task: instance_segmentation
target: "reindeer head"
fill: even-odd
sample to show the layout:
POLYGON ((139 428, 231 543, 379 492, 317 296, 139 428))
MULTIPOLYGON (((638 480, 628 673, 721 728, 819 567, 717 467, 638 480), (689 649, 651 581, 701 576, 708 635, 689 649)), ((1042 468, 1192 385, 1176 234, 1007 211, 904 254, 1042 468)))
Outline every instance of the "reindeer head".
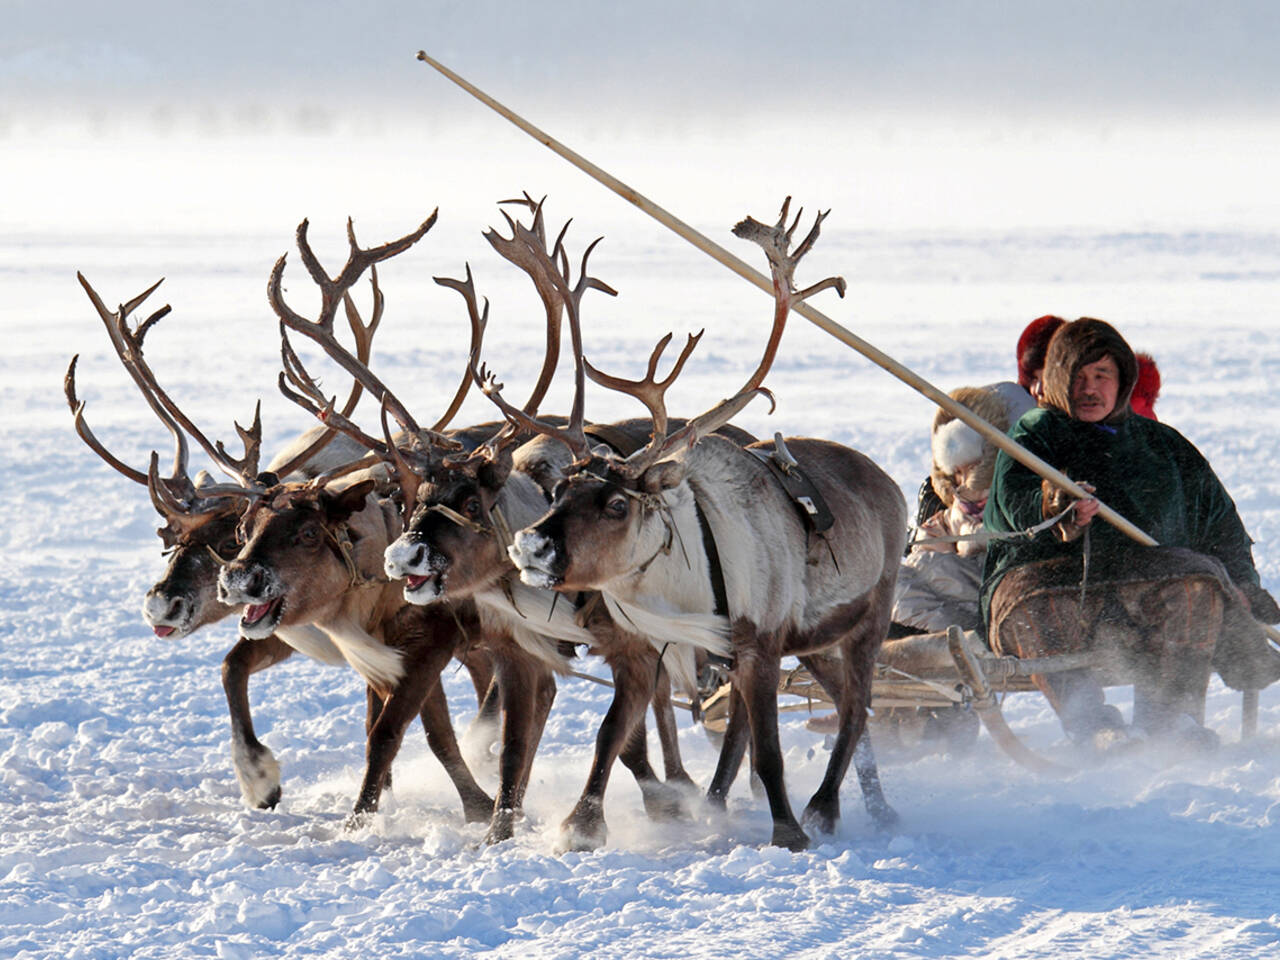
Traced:
POLYGON ((221 569, 218 580, 218 600, 227 605, 246 605, 239 622, 240 635, 253 640, 268 637, 278 626, 320 621, 333 616, 362 570, 372 566, 371 552, 382 550, 386 542, 380 506, 369 498, 376 481, 364 480, 336 493, 314 483, 281 485, 271 489, 245 513, 238 526, 239 554, 221 569), (378 514, 373 523, 351 524, 353 516, 367 510, 378 514), (382 540, 367 547, 361 542, 382 528, 382 540))
POLYGON ((234 608, 219 601, 217 594, 217 579, 220 566, 237 553, 236 530, 244 501, 223 499, 220 508, 193 514, 191 522, 169 523, 157 531, 166 545, 167 563, 164 574, 146 594, 142 606, 143 618, 159 637, 176 639, 184 637, 205 625, 216 622, 233 612, 234 608))
POLYGON ((416 506, 402 536, 388 547, 383 564, 388 578, 405 580, 404 597, 411 603, 425 604, 449 596, 462 596, 489 585, 509 569, 505 551, 507 532, 498 505, 511 470, 511 453, 506 449, 492 459, 484 458, 466 468, 436 470, 418 487, 416 506))
MULTIPOLYGON (((733 228, 735 235, 759 243, 769 259, 774 283, 775 307, 773 327, 759 364, 736 395, 676 428, 668 422, 664 394, 678 375, 703 334, 691 335, 669 374, 659 381, 656 374, 661 355, 672 338, 670 333, 654 347, 644 379, 632 381, 603 374, 580 357, 576 358, 588 378, 604 387, 636 397, 649 409, 653 424, 650 445, 628 457, 596 457, 578 431, 553 431, 531 421, 530 428, 561 440, 575 453, 575 469, 558 489, 550 512, 538 523, 516 534, 510 554, 525 583, 567 591, 601 587, 613 580, 643 572, 660 555, 671 551, 676 534, 672 513, 692 496, 685 482, 683 456, 699 440, 723 426, 758 394, 770 395, 761 385, 774 359, 791 306, 822 290, 833 287, 843 296, 844 280, 831 277, 800 291, 794 288, 794 268, 816 241, 824 214, 819 214, 808 235, 793 253, 789 245, 801 215, 788 227, 789 197, 775 226, 767 226, 747 217, 733 228)), ((571 330, 577 335, 578 311, 570 309, 571 330)), ((497 385, 487 383, 484 392, 494 397, 497 385)), ((575 350, 580 350, 580 338, 574 335, 575 350)), ((575 399, 575 415, 580 416, 580 403, 575 399)))
POLYGON ((639 477, 629 478, 606 461, 599 459, 557 484, 549 512, 534 525, 516 533, 509 555, 526 584, 570 592, 601 587, 617 579, 643 572, 655 556, 671 551, 675 534, 671 517, 682 501, 691 499, 680 460, 665 460, 646 469, 639 477))

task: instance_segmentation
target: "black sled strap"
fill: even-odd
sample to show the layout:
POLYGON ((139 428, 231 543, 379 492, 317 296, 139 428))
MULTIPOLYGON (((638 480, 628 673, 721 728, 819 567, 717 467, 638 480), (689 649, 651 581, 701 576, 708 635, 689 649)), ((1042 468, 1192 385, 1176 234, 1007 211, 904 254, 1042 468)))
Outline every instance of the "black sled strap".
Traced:
POLYGON ((809 532, 816 534, 822 534, 834 525, 834 517, 825 500, 812 482, 796 462, 782 459, 776 450, 752 446, 746 450, 767 466, 797 507, 809 532))

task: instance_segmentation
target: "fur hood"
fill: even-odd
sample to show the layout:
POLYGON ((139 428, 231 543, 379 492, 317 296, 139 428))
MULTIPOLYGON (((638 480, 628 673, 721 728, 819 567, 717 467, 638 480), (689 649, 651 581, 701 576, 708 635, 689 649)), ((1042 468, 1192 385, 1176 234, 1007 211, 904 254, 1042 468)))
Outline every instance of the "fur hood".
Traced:
MULTIPOLYGON (((990 487, 997 450, 969 426, 940 407, 935 414, 931 432, 932 463, 930 476, 935 492, 948 508, 955 503, 954 475, 958 468, 981 461, 972 478, 972 484, 983 490, 990 487)), ((1012 384, 996 384, 983 387, 960 387, 950 392, 949 396, 1005 433, 1014 421, 1032 405, 1029 396, 1012 384)))
POLYGON ((1139 372, 1134 353, 1122 336, 1108 323, 1094 318, 1081 318, 1060 326, 1049 344, 1043 376, 1043 398, 1040 405, 1055 408, 1074 418, 1070 396, 1072 382, 1080 368, 1109 355, 1114 359, 1119 369, 1119 380, 1115 407, 1102 423, 1119 424, 1130 412, 1130 399, 1139 372))

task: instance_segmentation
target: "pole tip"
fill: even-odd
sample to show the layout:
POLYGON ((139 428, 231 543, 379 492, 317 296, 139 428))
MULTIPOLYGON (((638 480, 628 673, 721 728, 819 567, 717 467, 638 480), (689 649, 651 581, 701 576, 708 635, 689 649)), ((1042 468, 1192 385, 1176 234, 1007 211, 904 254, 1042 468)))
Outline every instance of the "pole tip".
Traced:
POLYGON ((427 55, 424 50, 419 50, 416 56, 416 60, 427 62, 429 59, 427 55))

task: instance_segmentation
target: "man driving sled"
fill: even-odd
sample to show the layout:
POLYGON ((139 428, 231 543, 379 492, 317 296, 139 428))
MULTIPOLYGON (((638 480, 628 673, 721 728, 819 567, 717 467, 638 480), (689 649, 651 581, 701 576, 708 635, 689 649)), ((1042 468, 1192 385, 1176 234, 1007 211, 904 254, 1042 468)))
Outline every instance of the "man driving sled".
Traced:
MULTIPOLYGON (((1241 689, 1262 687, 1276 678, 1275 659, 1249 613, 1265 624, 1280 621, 1280 609, 1261 585, 1252 559, 1251 542, 1228 494, 1196 447, 1167 425, 1132 414, 1129 402, 1138 371, 1134 353, 1115 329, 1103 321, 1085 318, 1061 326, 1049 345, 1039 408, 1027 412, 1009 432, 1013 439, 1097 495, 1080 501, 1049 529, 1028 538, 996 539, 989 545, 981 600, 990 643, 997 652, 1026 658, 1081 652, 1097 654, 1094 667, 1035 677, 1072 740, 1102 748, 1129 738, 1118 710, 1104 703, 1101 682, 1134 683, 1134 729, 1145 735, 1193 747, 1213 747, 1217 737, 1203 727, 1205 694, 1212 661, 1228 684, 1241 689), (1152 536, 1161 546, 1141 546, 1107 523, 1094 522, 1099 499, 1152 536)), ((1065 511, 1074 500, 1001 452, 983 521, 991 532, 1025 530, 1065 511)))

